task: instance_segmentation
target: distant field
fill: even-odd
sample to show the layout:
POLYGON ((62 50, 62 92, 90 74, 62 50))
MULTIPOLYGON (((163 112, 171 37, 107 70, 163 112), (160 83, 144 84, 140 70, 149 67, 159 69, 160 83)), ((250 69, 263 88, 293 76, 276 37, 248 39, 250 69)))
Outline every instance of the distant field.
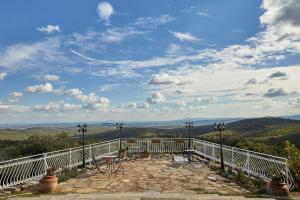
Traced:
MULTIPOLYGON (((66 133, 70 136, 80 136, 82 135, 77 132, 77 128, 45 128, 37 127, 37 128, 17 129, 0 129, 0 140, 23 140, 27 139, 32 136, 38 135, 42 136, 49 135, 54 135, 62 133, 66 133)), ((87 135, 101 134, 102 133, 112 130, 112 128, 100 127, 92 127, 88 129, 87 135)))

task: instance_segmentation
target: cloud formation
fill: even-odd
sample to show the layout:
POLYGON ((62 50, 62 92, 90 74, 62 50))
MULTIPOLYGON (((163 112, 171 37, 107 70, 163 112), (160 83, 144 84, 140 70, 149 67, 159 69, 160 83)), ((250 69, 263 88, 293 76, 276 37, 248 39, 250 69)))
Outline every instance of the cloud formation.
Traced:
POLYGON ((261 80, 261 81, 256 78, 253 78, 249 79, 246 83, 245 81, 244 85, 253 85, 260 84, 264 84, 268 83, 268 80, 261 80))
POLYGON ((48 104, 42 105, 37 105, 32 107, 31 109, 34 111, 51 112, 64 112, 79 111, 77 110, 81 109, 81 105, 75 104, 65 103, 62 101, 58 101, 60 102, 49 102, 48 104))
POLYGON ((92 109, 100 109, 108 107, 110 103, 110 101, 108 98, 104 97, 100 97, 98 96, 94 93, 90 93, 87 95, 84 94, 81 90, 77 88, 72 88, 74 89, 70 89, 63 92, 64 95, 70 96, 83 103, 83 108, 92 109))
POLYGON ((181 41, 194 42, 200 41, 201 40, 197 38, 190 33, 188 32, 184 32, 186 33, 181 32, 169 31, 173 36, 181 41))
POLYGON ((41 32, 49 33, 60 32, 61 30, 59 25, 48 25, 44 27, 37 27, 37 30, 41 32))
POLYGON ((114 14, 114 10, 112 6, 109 2, 103 2, 99 3, 97 7, 97 11, 101 21, 103 21, 105 25, 109 25, 110 23, 110 17, 114 14))
POLYGON ((0 80, 4 80, 4 79, 7 75, 7 73, 5 72, 0 72, 0 80))
POLYGON ((25 89, 26 92, 31 93, 48 93, 53 92, 53 87, 50 83, 46 82, 48 83, 38 85, 30 86, 25 89))
POLYGON ((164 96, 159 92, 154 92, 156 93, 153 93, 151 97, 150 96, 147 100, 146 99, 147 103, 152 104, 157 104, 166 102, 166 100, 164 96))
POLYGON ((264 97, 273 97, 288 96, 290 93, 289 92, 282 88, 279 88, 277 89, 272 88, 268 90, 264 95, 264 97))
POLYGON ((185 81, 181 78, 183 77, 177 76, 172 76, 166 73, 161 73, 163 74, 157 74, 153 75, 149 82, 149 84, 154 85, 164 85, 177 84, 181 84, 185 81))
POLYGON ((278 71, 273 73, 267 78, 284 78, 288 77, 288 74, 284 72, 278 71))
POLYGON ((163 24, 165 24, 171 22, 175 20, 175 18, 168 15, 160 15, 162 16, 155 17, 151 16, 145 17, 141 17, 137 18, 133 25, 138 26, 142 28, 149 29, 154 29, 163 24))
POLYGON ((40 80, 48 82, 49 81, 57 81, 61 78, 59 76, 55 75, 45 74, 47 75, 43 75, 39 77, 40 80))

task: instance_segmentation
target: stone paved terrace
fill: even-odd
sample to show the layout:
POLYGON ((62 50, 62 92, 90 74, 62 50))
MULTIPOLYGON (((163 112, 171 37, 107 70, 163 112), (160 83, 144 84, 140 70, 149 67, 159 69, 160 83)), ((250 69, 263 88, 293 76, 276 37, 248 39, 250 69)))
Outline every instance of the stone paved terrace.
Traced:
POLYGON ((124 174, 121 173, 109 175, 109 174, 104 175, 99 173, 90 177, 89 174, 82 175, 78 177, 59 184, 57 192, 68 193, 81 193, 104 192, 108 193, 117 192, 180 192, 215 193, 226 195, 239 195, 247 193, 246 191, 236 184, 220 176, 214 171, 207 167, 204 163, 200 163, 193 166, 175 166, 170 156, 167 157, 155 158, 148 160, 136 160, 125 162, 122 165, 125 170, 124 174))
MULTIPOLYGON (((194 200, 228 200, 257 199, 262 200, 275 198, 246 198, 245 196, 248 192, 239 186, 220 176, 206 165, 200 162, 192 167, 188 166, 183 167, 174 165, 170 156, 166 156, 159 158, 153 158, 149 160, 135 160, 122 163, 126 173, 109 175, 97 174, 94 177, 89 175, 90 171, 78 177, 59 184, 56 194, 52 194, 29 197, 11 197, 8 199, 31 200, 119 200, 194 200)), ((300 199, 298 197, 293 199, 300 199)))

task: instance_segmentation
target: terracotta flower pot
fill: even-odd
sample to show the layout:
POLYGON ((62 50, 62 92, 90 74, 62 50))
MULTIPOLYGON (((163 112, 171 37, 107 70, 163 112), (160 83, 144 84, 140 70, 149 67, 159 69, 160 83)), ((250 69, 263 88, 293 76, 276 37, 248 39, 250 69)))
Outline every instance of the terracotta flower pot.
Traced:
POLYGON ((150 157, 150 156, 149 152, 141 152, 140 154, 140 158, 143 159, 147 158, 148 160, 150 157))
POLYGON ((269 194, 273 195, 288 196, 289 190, 286 184, 284 183, 273 181, 269 181, 271 182, 268 182, 267 186, 267 190, 269 194))
POLYGON ((55 176, 44 176, 40 181, 40 188, 41 192, 47 193, 52 192, 55 190, 58 184, 58 178, 55 176))

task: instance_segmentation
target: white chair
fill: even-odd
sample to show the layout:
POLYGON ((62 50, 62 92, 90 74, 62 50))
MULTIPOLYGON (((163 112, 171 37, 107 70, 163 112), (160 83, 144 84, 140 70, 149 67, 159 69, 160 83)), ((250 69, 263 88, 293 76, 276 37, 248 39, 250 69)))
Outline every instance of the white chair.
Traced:
POLYGON ((189 159, 182 156, 173 156, 173 163, 177 165, 182 165, 182 166, 186 165, 189 161, 187 160, 189 159))

